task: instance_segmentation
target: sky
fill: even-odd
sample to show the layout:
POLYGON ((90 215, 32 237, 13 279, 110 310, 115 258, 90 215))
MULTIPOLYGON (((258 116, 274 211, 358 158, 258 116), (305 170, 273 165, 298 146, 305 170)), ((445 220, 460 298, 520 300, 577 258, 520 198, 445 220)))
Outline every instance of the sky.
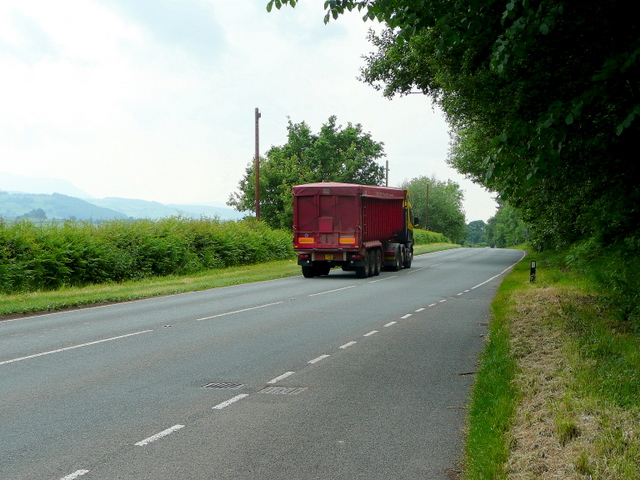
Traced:
POLYGON ((260 153, 264 155, 271 146, 286 144, 287 122, 306 122, 315 133, 334 114, 339 125, 358 124, 376 141, 383 142, 389 165, 389 186, 399 186, 403 181, 422 176, 457 182, 465 194, 464 209, 468 221, 489 219, 496 211, 495 195, 468 180, 446 164, 450 138, 444 117, 427 96, 419 94, 386 99, 381 93, 357 80, 366 55, 375 49, 366 39, 368 28, 378 27, 354 12, 324 25, 323 0, 301 0, 295 9, 288 7, 267 13, 265 0, 1 0, 0 13, 0 171, 12 174, 65 179, 96 198, 123 197, 170 203, 226 202, 244 175, 255 149, 255 107, 260 109, 260 153))

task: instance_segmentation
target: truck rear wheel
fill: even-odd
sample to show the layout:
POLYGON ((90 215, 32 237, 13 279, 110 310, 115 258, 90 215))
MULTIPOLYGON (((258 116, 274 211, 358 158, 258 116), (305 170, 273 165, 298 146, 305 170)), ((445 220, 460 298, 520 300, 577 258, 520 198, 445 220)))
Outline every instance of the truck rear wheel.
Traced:
POLYGON ((302 273, 305 278, 313 278, 314 276, 314 270, 313 266, 302 266, 302 273))
POLYGON ((392 271, 399 271, 401 267, 402 263, 402 253, 398 244, 394 250, 394 257, 393 264, 388 268, 392 271))
POLYGON ((373 275, 376 276, 380 275, 380 274, 382 267, 382 255, 380 250, 376 249, 374 252, 374 266, 373 275))
POLYGON ((367 277, 369 277, 373 275, 374 269, 374 263, 375 263, 373 251, 371 250, 367 250, 366 255, 366 265, 367 277))
POLYGON ((372 258, 371 251, 367 250, 364 256, 363 261, 364 265, 355 267, 356 276, 359 278, 366 278, 372 275, 372 258))
POLYGON ((403 264, 404 269, 405 268, 410 268, 412 264, 413 256, 413 248, 409 248, 405 250, 405 260, 403 264))

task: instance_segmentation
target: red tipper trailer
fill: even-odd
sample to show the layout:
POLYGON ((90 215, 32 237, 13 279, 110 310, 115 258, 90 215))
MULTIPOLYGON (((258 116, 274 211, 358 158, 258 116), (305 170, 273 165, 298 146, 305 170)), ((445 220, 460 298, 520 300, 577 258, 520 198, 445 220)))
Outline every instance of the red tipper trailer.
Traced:
POLYGON ((298 256, 298 262, 305 277, 327 275, 332 267, 341 266, 343 270, 356 272, 359 277, 378 275, 383 266, 394 270, 411 267, 413 255, 413 224, 406 189, 341 183, 325 182, 293 186, 293 218, 294 248, 298 256))

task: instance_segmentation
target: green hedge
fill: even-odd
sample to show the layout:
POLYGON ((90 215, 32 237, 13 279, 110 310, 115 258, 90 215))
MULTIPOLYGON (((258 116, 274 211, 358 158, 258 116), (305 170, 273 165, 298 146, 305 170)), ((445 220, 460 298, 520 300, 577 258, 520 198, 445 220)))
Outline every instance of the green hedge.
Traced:
POLYGON ((414 229, 414 243, 417 245, 422 245, 434 243, 451 243, 450 239, 446 237, 442 234, 420 229, 414 229))
POLYGON ((79 222, 53 223, 38 225, 25 221, 12 224, 0 221, 0 293, 10 293, 57 289, 63 286, 78 286, 176 274, 188 274, 215 268, 250 264, 292 257, 293 253, 290 233, 271 229, 261 223, 250 220, 236 222, 205 218, 198 220, 175 217, 160 220, 112 221, 97 225, 79 222))

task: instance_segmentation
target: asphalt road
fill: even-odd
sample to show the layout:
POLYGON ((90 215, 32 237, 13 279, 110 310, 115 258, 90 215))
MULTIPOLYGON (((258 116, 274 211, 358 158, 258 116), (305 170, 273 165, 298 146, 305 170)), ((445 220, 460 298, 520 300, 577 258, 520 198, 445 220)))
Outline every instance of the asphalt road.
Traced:
POLYGON ((458 249, 417 256, 412 268, 365 279, 335 270, 327 277, 308 279, 298 277, 0 322, 0 480, 181 479, 368 479, 448 479, 460 460, 465 407, 489 317, 489 305, 505 272, 524 255, 521 251, 492 249, 458 249))

